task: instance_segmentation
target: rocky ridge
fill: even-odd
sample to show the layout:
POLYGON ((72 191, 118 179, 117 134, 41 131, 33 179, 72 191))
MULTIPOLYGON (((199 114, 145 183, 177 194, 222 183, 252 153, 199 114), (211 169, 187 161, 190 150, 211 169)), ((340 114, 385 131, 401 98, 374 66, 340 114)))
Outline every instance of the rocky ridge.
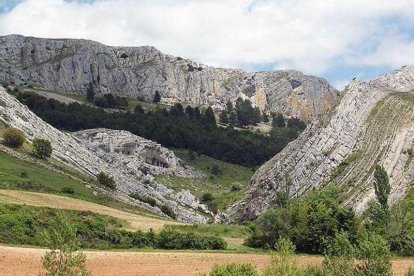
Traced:
POLYGON ((317 115, 323 114, 334 106, 338 92, 323 79, 305 75, 296 71, 286 70, 252 73, 239 70, 216 68, 197 63, 190 60, 163 54, 154 47, 112 47, 88 40, 58 39, 47 39, 10 35, 0 37, 0 82, 30 83, 50 90, 75 94, 85 94, 88 86, 92 84, 95 91, 102 93, 111 93, 123 96, 152 98, 157 90, 162 96, 162 101, 168 104, 179 103, 203 106, 211 106, 216 110, 223 110, 227 101, 235 102, 238 97, 249 99, 263 111, 281 112, 287 115, 309 120, 317 115))
POLYGON ((168 205, 177 215, 178 220, 189 222, 206 222, 211 215, 206 206, 199 203, 198 199, 188 191, 184 190, 177 192, 155 181, 153 175, 158 174, 176 174, 189 177, 199 177, 203 175, 188 167, 184 167, 179 159, 175 157, 174 153, 156 143, 134 135, 125 131, 117 131, 102 129, 90 130, 76 133, 73 135, 59 131, 48 124, 35 115, 25 106, 20 103, 12 96, 7 93, 4 88, 0 88, 0 119, 3 124, 21 129, 26 135, 29 142, 36 138, 42 138, 51 141, 53 149, 53 157, 67 165, 87 175, 94 177, 100 172, 104 172, 113 177, 117 186, 114 196, 128 203, 138 205, 162 214, 159 206, 168 205), (154 207, 146 203, 133 199, 128 196, 132 192, 138 192, 141 196, 154 198, 158 205, 154 207))
POLYGON ((413 179, 414 167, 413 155, 414 135, 414 66, 406 66, 394 72, 380 76, 368 83, 355 79, 348 85, 342 95, 341 101, 331 113, 309 125, 297 140, 293 141, 281 152, 261 167, 252 178, 246 197, 227 209, 227 215, 230 220, 254 219, 268 208, 278 192, 287 193, 291 197, 296 197, 315 187, 321 187, 328 184, 338 186, 344 193, 346 197, 344 205, 353 207, 357 212, 361 212, 370 200, 375 198, 373 186, 373 173, 375 164, 382 164, 388 172, 392 188, 389 200, 391 205, 403 196, 413 179))

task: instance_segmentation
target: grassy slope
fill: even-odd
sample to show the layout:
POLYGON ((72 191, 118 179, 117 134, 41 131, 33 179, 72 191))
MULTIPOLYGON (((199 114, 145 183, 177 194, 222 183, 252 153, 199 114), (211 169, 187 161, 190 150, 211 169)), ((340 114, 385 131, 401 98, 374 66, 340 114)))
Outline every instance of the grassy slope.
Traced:
POLYGON ((201 199, 202 195, 205 193, 209 193, 213 194, 215 203, 217 203, 219 209, 222 210, 243 196, 244 190, 253 174, 253 170, 250 168, 221 161, 204 155, 196 156, 195 160, 189 160, 188 154, 188 150, 175 150, 174 152, 183 160, 195 168, 205 173, 207 177, 200 179, 192 179, 179 177, 175 176, 171 177, 165 176, 158 176, 156 180, 176 190, 184 189, 188 189, 201 199), (215 163, 221 169, 222 173, 216 176, 211 173, 211 168, 215 163), (237 191, 232 191, 232 187, 237 187, 241 189, 237 191))

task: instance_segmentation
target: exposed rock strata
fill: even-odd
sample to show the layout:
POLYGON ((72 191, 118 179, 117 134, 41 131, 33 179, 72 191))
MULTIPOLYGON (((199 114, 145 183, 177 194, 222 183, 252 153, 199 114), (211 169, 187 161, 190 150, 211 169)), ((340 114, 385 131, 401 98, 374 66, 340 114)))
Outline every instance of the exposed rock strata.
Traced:
POLYGON ((176 192, 154 181, 152 174, 163 173, 171 174, 175 173, 189 176, 194 170, 182 167, 178 160, 172 152, 155 143, 133 135, 127 132, 103 130, 92 130, 77 134, 76 137, 58 130, 49 125, 34 114, 25 106, 20 103, 12 96, 7 93, 4 88, 0 88, 0 119, 4 125, 20 128, 26 135, 28 139, 41 138, 51 141, 53 149, 53 157, 73 168, 92 177, 101 172, 105 172, 114 178, 117 188, 114 196, 127 202, 139 205, 156 212, 161 213, 160 208, 151 206, 128 197, 130 192, 137 192, 144 196, 155 198, 158 206, 167 205, 171 207, 179 220, 190 222, 207 222, 207 217, 211 215, 203 204, 199 204, 197 198, 189 196, 187 191, 176 192), (145 151, 149 152, 154 151, 168 163, 169 168, 164 168, 147 163, 141 156, 126 155, 114 152, 125 148, 123 142, 137 145, 133 154, 138 154, 145 151), (98 150, 99 146, 108 145, 104 143, 99 144, 96 139, 112 141, 109 145, 114 151, 98 150), (88 143, 78 137, 90 139, 88 143), (204 210, 205 214, 201 215, 200 210, 204 210), (184 198, 182 194, 188 194, 184 198))
POLYGON ((234 101, 239 97, 248 98, 263 110, 280 112, 307 120, 316 115, 323 114, 332 107, 337 96, 337 91, 321 78, 305 75, 296 71, 277 71, 250 73, 240 70, 216 68, 196 63, 190 60, 163 54, 154 47, 111 47, 93 41, 65 39, 45 39, 10 35, 0 37, 0 81, 21 83, 28 82, 55 91, 79 94, 85 94, 89 84, 93 84, 95 91, 133 97, 141 96, 151 100, 156 90, 161 93, 163 102, 171 104, 177 102, 205 106, 209 105, 218 110, 222 110, 228 100, 234 101))
POLYGON ((367 202, 375 198, 373 187, 373 170, 376 163, 382 164, 388 172, 392 188, 390 198, 391 205, 403 196, 413 179, 414 167, 413 157, 414 127, 414 66, 407 66, 392 73, 383 75, 368 83, 355 79, 346 88, 340 103, 330 115, 313 123, 300 135, 298 139, 292 142, 281 152, 261 167, 252 178, 246 197, 228 209, 226 214, 233 220, 255 218, 269 207, 277 192, 286 192, 292 197, 300 196, 314 187, 320 187, 328 183, 339 186, 347 198, 344 205, 351 206, 359 213, 366 207, 367 202))

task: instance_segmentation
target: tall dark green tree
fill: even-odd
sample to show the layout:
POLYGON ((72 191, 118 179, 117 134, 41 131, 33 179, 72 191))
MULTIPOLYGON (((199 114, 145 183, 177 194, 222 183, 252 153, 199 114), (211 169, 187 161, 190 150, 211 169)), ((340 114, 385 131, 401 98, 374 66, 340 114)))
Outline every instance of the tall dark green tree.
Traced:
POLYGON ((95 91, 94 91, 92 83, 89 83, 87 90, 86 97, 88 101, 93 101, 95 98, 95 91))
POLYGON ((287 126, 286 125, 284 117, 281 113, 277 113, 277 114, 273 116, 272 122, 272 126, 275 127, 279 127, 279 128, 283 127, 287 126))
POLYGON ((159 90, 156 90, 153 98, 153 103, 160 103, 161 99, 161 96, 159 92, 157 91, 159 90))
POLYGON ((228 116, 227 112, 223 111, 220 115, 219 118, 219 122, 222 124, 228 124, 229 122, 228 116))
POLYGON ((216 125, 216 121, 214 113, 212 108, 210 107, 209 107, 204 111, 203 116, 203 118, 204 122, 208 125, 216 125))
POLYGON ((391 187, 389 183, 389 179, 387 173, 384 168, 380 165, 376 165, 375 170, 375 175, 374 173, 375 178, 374 185, 375 193, 379 203, 384 210, 388 209, 388 198, 390 193, 391 187))

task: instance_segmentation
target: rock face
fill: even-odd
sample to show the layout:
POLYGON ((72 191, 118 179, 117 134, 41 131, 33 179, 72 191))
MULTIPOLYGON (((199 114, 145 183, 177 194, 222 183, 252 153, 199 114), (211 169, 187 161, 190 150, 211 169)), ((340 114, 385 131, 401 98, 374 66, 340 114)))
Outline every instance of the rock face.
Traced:
POLYGON ((171 151, 157 143, 132 134, 128 131, 121 130, 101 129, 91 129, 73 133, 72 135, 77 138, 79 142, 83 144, 98 157, 104 160, 112 166, 110 167, 115 167, 128 170, 129 174, 140 175, 144 175, 148 174, 155 175, 177 175, 181 177, 198 178, 204 177, 203 174, 186 165, 171 151))
POLYGON ((215 68, 196 63, 189 60, 164 54, 153 47, 110 47, 93 41, 64 39, 45 39, 10 35, 0 37, 0 81, 20 83, 27 82, 55 91, 77 94, 85 94, 88 86, 92 84, 96 93, 111 93, 123 96, 152 98, 157 90, 162 96, 162 101, 168 104, 177 103, 205 106, 210 105, 216 110, 222 110, 227 101, 234 101, 239 97, 248 98, 263 111, 274 111, 308 120, 317 115, 323 114, 333 106, 338 92, 324 80, 316 77, 304 75, 296 71, 278 71, 251 73, 239 70, 215 68))
POLYGON ((357 212, 362 212, 369 201, 375 198, 373 186, 373 173, 375 165, 379 163, 387 170, 392 188, 389 203, 392 204, 402 197, 412 182, 414 175, 413 149, 414 143, 414 66, 406 66, 401 69, 391 73, 383 75, 368 83, 355 79, 347 86, 340 102, 331 113, 313 123, 300 135, 298 139, 292 142, 281 152, 261 167, 252 178, 246 197, 227 209, 227 216, 232 220, 254 219, 261 213, 267 209, 278 192, 287 193, 292 197, 300 196, 314 187, 321 187, 328 184, 338 186, 344 193, 346 197, 344 205, 353 207, 357 212))
POLYGON ((54 128, 39 118, 2 88, 0 88, 0 119, 3 124, 21 129, 30 141, 37 137, 49 140, 52 145, 54 158, 79 171, 92 177, 103 171, 113 177, 117 186, 114 196, 131 204, 139 205, 158 213, 162 214, 160 207, 167 204, 176 214, 178 220, 189 222, 206 222, 211 215, 205 205, 199 203, 198 199, 186 191, 176 192, 154 181, 153 174, 177 174, 183 176, 200 176, 194 169, 182 166, 179 159, 175 157, 174 153, 156 143, 131 134, 125 131, 115 131, 103 129, 90 130, 77 133, 73 135, 62 132, 54 128), (137 192, 143 197, 150 197, 156 200, 157 206, 153 207, 146 203, 133 199, 128 196, 131 192, 137 192))

